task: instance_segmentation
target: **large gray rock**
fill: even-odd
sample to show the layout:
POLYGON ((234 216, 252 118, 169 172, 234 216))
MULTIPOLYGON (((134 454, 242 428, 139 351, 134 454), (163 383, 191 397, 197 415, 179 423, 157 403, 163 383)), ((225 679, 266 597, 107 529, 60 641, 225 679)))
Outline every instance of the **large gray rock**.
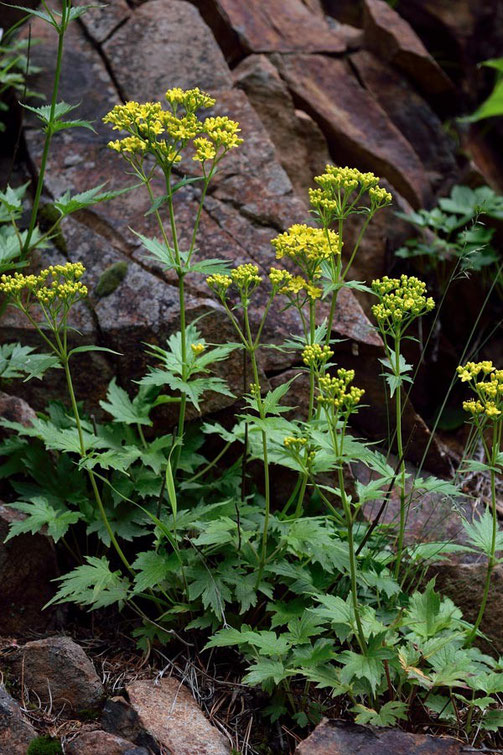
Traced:
POLYGON ((81 733, 73 739, 65 744, 65 755, 149 755, 149 751, 144 747, 136 745, 132 742, 110 733, 99 730, 81 733))

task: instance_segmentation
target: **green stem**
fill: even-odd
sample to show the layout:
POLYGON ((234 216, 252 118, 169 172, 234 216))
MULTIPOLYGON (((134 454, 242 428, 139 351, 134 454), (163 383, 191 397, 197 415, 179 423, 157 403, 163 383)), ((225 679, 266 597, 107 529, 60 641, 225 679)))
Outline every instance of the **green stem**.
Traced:
MULTIPOLYGON (((261 552, 256 584, 258 586, 261 580, 266 560, 267 550, 268 531, 270 515, 270 483, 268 457, 267 438, 266 432, 263 428, 261 431, 262 442, 264 473, 264 482, 265 504, 264 524, 261 545, 261 552)), ((245 306, 243 312, 246 338, 248 343, 248 351, 251 359, 254 383, 257 387, 257 402, 259 410, 260 419, 264 421, 265 417, 264 406, 259 391, 260 382, 256 357, 256 349, 251 331, 248 313, 248 307, 245 306)))
MULTIPOLYGON (((399 576, 403 551, 403 547, 406 521, 405 462, 403 454, 402 415, 401 390, 401 386, 397 385, 395 393, 396 433, 397 450, 399 459, 401 459, 399 473, 400 495, 400 513, 399 532, 397 546, 397 553, 395 565, 395 579, 399 576)), ((398 334, 395 338, 395 374, 398 378, 400 374, 400 337, 398 334)))
POLYGON ((466 643, 468 646, 472 644, 476 636, 484 615, 489 594, 492 573, 496 564, 496 558, 495 558, 498 529, 498 521, 496 491, 496 473, 494 469, 499 451, 500 443, 498 428, 498 423, 494 423, 493 434, 493 441, 490 459, 491 469, 490 473, 491 487, 491 502, 492 522, 491 547, 489 556, 483 593, 477 617, 472 630, 468 636, 466 643))
POLYGON ((49 121, 46 128, 46 136, 32 209, 29 227, 23 249, 22 257, 27 256, 30 250, 30 243, 35 228, 44 181, 44 177, 51 143, 53 135, 53 126, 55 110, 59 91, 59 85, 62 67, 62 61, 64 42, 64 37, 68 23, 67 16, 68 7, 65 1, 63 5, 61 19, 58 29, 58 45, 55 71, 50 110, 49 121))
MULTIPOLYGON (((116 539, 105 510, 92 469, 87 471, 92 489, 103 521, 109 535, 111 541, 119 557, 124 565, 130 573, 134 574, 134 571, 128 561, 116 539)), ((78 433, 81 452, 81 457, 85 459, 86 453, 86 449, 80 417, 73 386, 73 383, 69 366, 67 354, 59 354, 64 370, 70 399, 78 433)))

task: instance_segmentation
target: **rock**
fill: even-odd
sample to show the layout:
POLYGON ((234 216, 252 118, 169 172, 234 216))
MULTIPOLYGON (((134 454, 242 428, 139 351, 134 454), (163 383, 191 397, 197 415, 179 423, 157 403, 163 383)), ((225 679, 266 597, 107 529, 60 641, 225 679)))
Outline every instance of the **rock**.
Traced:
POLYGON ((286 56, 274 56, 274 61, 296 100, 308 113, 312 114, 328 139, 333 157, 340 165, 350 164, 365 170, 371 170, 388 181, 415 207, 422 206, 430 193, 423 167, 416 153, 371 94, 358 83, 347 62, 321 55, 290 55, 286 56))
POLYGON ((296 110, 292 97, 276 68, 265 55, 250 55, 233 70, 235 84, 243 89, 260 118, 275 147, 277 157, 289 177, 296 192, 307 200, 308 188, 313 186, 313 177, 323 172, 325 166, 331 159, 324 136, 315 122, 304 111, 296 110))
POLYGON ((134 743, 123 738, 101 730, 97 730, 90 732, 84 732, 65 744, 65 755, 149 755, 149 751, 144 747, 135 745, 134 743))
POLYGON ((371 53, 363 50, 351 56, 351 63, 356 68, 360 80, 372 94, 416 152, 425 168, 433 190, 440 195, 446 194, 459 176, 454 154, 456 146, 448 136, 441 121, 429 105, 411 86, 407 78, 394 68, 371 53))
POLYGON ((21 534, 6 543, 4 541, 9 531, 9 527, 12 522, 22 520, 24 515, 9 507, 0 504, 0 579, 2 586, 0 593, 0 635, 17 635, 29 631, 45 631, 54 615, 50 610, 42 611, 43 607, 54 594, 54 587, 51 583, 59 574, 52 540, 44 535, 21 534))
POLYGON ((0 753, 7 755, 26 755, 27 750, 30 742, 38 735, 32 725, 25 720, 19 706, 12 697, 8 694, 3 685, 0 685, 0 753))
POLYGON ((287 53, 304 51, 309 52, 343 53, 346 48, 345 36, 336 29, 332 29, 318 9, 313 10, 300 0, 256 0, 252 3, 245 4, 239 0, 212 0, 215 10, 238 36, 244 53, 277 52, 287 53))
POLYGON ((148 680, 137 680, 125 686, 132 706, 136 711, 145 730, 173 755, 225 755, 232 751, 225 736, 206 719, 187 687, 174 678, 161 678, 158 683, 148 680))
POLYGON ((0 417, 9 421, 21 423, 24 427, 30 427, 36 418, 36 414, 29 404, 19 397, 0 392, 0 417))
MULTIPOLYGON (((98 44, 105 42, 117 29, 121 25, 130 17, 131 11, 126 0, 114 0, 114 2, 106 5, 93 8, 92 6, 81 18, 82 23, 90 37, 98 44)), ((88 4, 86 0, 79 0, 78 5, 84 5, 88 4)))
POLYGON ((105 701, 102 713, 101 726, 109 733, 115 735, 135 743, 137 746, 146 748, 148 752, 158 753, 159 749, 153 736, 145 731, 137 713, 124 697, 116 696, 105 701))
POLYGON ((103 49, 119 87, 131 98, 135 96, 132 92, 139 87, 141 100, 161 100, 169 87, 191 88, 195 86, 215 92, 232 86, 232 77, 224 58, 210 30, 203 21, 197 9, 191 4, 182 0, 154 0, 139 7, 131 18, 103 45, 103 49))
POLYGON ((425 96, 453 94, 453 86, 450 80, 428 52, 419 38, 409 24, 384 0, 364 0, 364 20, 365 42, 366 47, 377 55, 380 59, 388 61, 406 73, 418 86, 425 96))
POLYGON ((353 755, 357 753, 361 755, 377 755, 377 753, 393 753, 393 755, 457 755, 463 753, 463 746, 461 742, 451 737, 435 737, 430 735, 414 734, 396 729, 377 728, 369 726, 352 725, 338 720, 323 720, 309 737, 299 744, 295 752, 299 755, 353 755))
POLYGON ((92 709, 99 703, 103 695, 103 687, 92 663, 82 648, 69 637, 53 636, 45 639, 28 642, 15 653, 8 656, 7 660, 13 671, 29 690, 35 692, 44 705, 50 703, 57 707, 69 708, 76 711, 92 709))

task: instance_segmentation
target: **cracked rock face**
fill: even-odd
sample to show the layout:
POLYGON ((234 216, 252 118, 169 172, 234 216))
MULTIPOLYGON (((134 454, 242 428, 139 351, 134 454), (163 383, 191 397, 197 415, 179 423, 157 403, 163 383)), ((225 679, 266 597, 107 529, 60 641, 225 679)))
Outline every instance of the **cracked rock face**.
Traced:
MULTIPOLYGON (((113 190, 128 184, 120 158, 105 146, 113 134, 100 118, 122 99, 161 100, 168 86, 202 87, 216 96, 215 114, 226 114, 240 122, 245 143, 224 161, 205 202, 197 245, 198 258, 224 257, 234 264, 254 262, 265 275, 274 260, 270 239, 293 223, 308 218, 306 199, 311 174, 319 172, 330 155, 338 162, 377 172, 393 192, 400 210, 427 202, 446 175, 456 180, 457 168, 448 140, 441 138, 438 117, 403 74, 405 62, 422 55, 422 66, 440 75, 433 60, 403 19, 374 7, 380 0, 368 0, 377 30, 367 20, 364 34, 346 23, 351 17, 336 19, 325 16, 319 0, 261 0, 246 5, 235 0, 149 0, 137 5, 118 0, 102 11, 94 9, 69 27, 60 98, 82 104, 78 116, 94 120, 97 133, 76 128, 56 136, 48 167, 46 186, 48 197, 85 190, 106 181, 113 190), (391 93, 399 92, 418 122, 414 129, 379 89, 384 78, 391 93), (374 66, 372 56, 386 34, 398 39, 398 49, 374 66), (227 61, 242 61, 233 73, 227 61), (353 53, 362 43, 368 49, 353 53)), ((89 307, 83 314, 86 338, 125 354, 121 359, 98 356, 76 371, 84 374, 80 395, 94 406, 115 373, 124 385, 143 372, 146 362, 139 343, 160 343, 179 327, 176 280, 150 259, 130 228, 149 237, 159 235, 147 194, 137 190, 78 214, 63 225, 67 257, 84 262, 90 292, 89 307), (112 290, 96 289, 103 274, 114 265, 126 262, 125 273, 112 290)), ((356 260, 355 273, 359 279, 375 277, 385 272, 389 244, 400 245, 404 229, 389 210, 376 218, 356 260)), ((340 355, 340 365, 363 349, 379 350, 380 344, 360 304, 349 291, 340 298, 333 335, 349 339, 340 355)), ((207 315, 200 324, 206 338, 234 340, 218 305, 210 299, 204 281, 187 279, 188 317, 207 315)), ((43 41, 33 49, 33 61, 45 69, 32 86, 47 93, 55 58, 56 39, 51 29, 35 20, 31 34, 43 41)), ((197 184, 177 192, 178 229, 182 246, 188 242, 197 206, 197 184)), ((301 327, 295 312, 273 308, 263 335, 266 341, 278 342, 301 327)), ((261 370, 278 374, 292 368, 292 357, 271 349, 261 353, 261 370)), ((42 138, 28 118, 26 133, 27 150, 35 167, 40 163, 42 138)), ((10 314, 2 334, 33 343, 33 334, 10 314)), ((232 388, 239 393, 242 386, 240 363, 226 365, 232 388)), ((205 409, 215 410, 229 405, 229 397, 211 397, 205 409)), ((260 316, 265 293, 255 297, 252 323, 260 316)), ((197 167, 189 158, 179 172, 194 176, 197 167)), ((378 412, 370 432, 383 433, 378 412)), ((358 229, 348 223, 347 249, 358 229)), ((370 393, 382 399, 377 382, 370 393)), ((426 443, 427 429, 420 426, 426 443)), ((40 409, 40 395, 33 404, 40 409)))

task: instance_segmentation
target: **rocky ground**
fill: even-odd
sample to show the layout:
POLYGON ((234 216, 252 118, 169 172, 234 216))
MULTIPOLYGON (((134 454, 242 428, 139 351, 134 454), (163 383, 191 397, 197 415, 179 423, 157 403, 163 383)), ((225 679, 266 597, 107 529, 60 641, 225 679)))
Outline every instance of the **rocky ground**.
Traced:
MULTIPOLYGON (((216 111, 241 121, 244 147, 226 161, 203 210, 198 253, 201 258, 226 257, 236 263, 253 262, 266 272, 272 261, 270 238, 307 217, 307 189, 328 160, 376 172, 392 190, 395 204, 377 217, 363 243, 353 273, 355 279, 371 279, 389 271, 393 251, 411 235, 409 226, 395 217, 395 211, 432 205, 456 183, 498 185, 501 173, 495 135, 455 126, 453 118, 474 105, 488 82, 473 64, 497 54, 503 28, 503 6, 488 0, 458 0, 454 14, 450 0, 409 0, 398 3, 399 14, 382 0, 148 0, 144 2, 113 0, 104 10, 88 12, 69 32, 62 80, 62 99, 81 103, 80 116, 95 121, 96 132, 72 129, 59 136, 47 170, 46 201, 66 191, 82 191, 106 180, 113 190, 128 184, 119 159, 105 147, 111 133, 100 120, 118 101, 161 99, 168 86, 201 87, 217 97, 216 111)), ((4 686, 0 686, 0 753, 23 753, 40 732, 58 737, 66 753, 207 755, 252 750, 253 706, 239 683, 196 682, 205 672, 171 660, 143 665, 138 655, 127 671, 118 671, 103 648, 86 651, 62 633, 62 614, 40 611, 50 596, 58 570, 53 545, 47 537, 24 535, 0 547, 0 633, 7 638, 0 647, 4 686), (20 643, 34 632, 58 635, 20 643)), ((91 304, 76 311, 77 342, 101 344, 124 354, 119 363, 100 354, 87 355, 76 368, 78 394, 94 407, 116 373, 123 385, 142 374, 146 363, 138 344, 162 342, 178 325, 176 282, 147 259, 131 229, 151 237, 156 233, 147 198, 137 191, 68 220, 50 258, 84 262, 91 304), (103 287, 112 266, 125 261, 124 275, 103 287)), ((359 430, 370 438, 382 437, 386 420, 378 363, 382 346, 368 319, 368 302, 344 291, 337 313, 335 334, 344 340, 337 354, 341 366, 354 367, 373 407, 358 414, 359 430)), ((463 753, 457 741, 402 733, 377 732, 326 722, 297 748, 302 755, 360 752, 463 753)), ((432 439, 418 412, 409 403, 405 418, 405 433, 414 432, 409 461, 419 462, 428 443, 427 468, 440 474, 449 472, 452 451, 432 439)), ((446 591, 457 598, 465 594, 468 615, 479 597, 481 565, 459 562, 440 573, 446 591)), ((208 297, 204 283, 189 282, 189 319, 207 312, 202 328, 209 341, 228 338, 218 305, 208 297)), ((55 59, 55 35, 36 21, 30 33, 41 41, 33 50, 33 61, 44 69, 32 87, 47 92, 55 59)), ((288 355, 270 349, 261 355, 261 370, 272 387, 286 379, 293 366, 288 355)), ((264 338, 276 343, 300 327, 293 314, 273 311, 264 338)), ((24 135, 24 169, 36 175, 42 138, 28 119, 24 135)), ((1 339, 36 343, 34 335, 14 312, 2 318, 1 339)), ((25 384, 20 393, 36 410, 61 389, 56 380, 49 385, 25 384)), ((177 194, 183 239, 190 231, 196 203, 195 189, 188 187, 177 194)), ((20 398, 0 396, 1 415, 30 422, 31 410, 20 398)), ((500 601, 495 597, 486 628, 503 648, 500 601)), ((425 501, 409 536, 416 537, 439 501, 425 501)), ((226 378, 239 391, 242 379, 240 361, 226 363, 226 378)), ((206 412, 232 412, 232 400, 220 396, 207 402, 206 412)), ((14 513, 0 505, 0 542, 14 513)), ((451 538, 455 520, 445 516, 438 521, 451 538)), ((295 750, 295 739, 284 730, 285 752, 295 750)), ((502 572, 495 574, 495 595, 503 591, 502 572)), ((456 353, 452 343, 443 339, 442 354, 456 353)), ((477 296, 467 306, 477 308, 477 296)))

